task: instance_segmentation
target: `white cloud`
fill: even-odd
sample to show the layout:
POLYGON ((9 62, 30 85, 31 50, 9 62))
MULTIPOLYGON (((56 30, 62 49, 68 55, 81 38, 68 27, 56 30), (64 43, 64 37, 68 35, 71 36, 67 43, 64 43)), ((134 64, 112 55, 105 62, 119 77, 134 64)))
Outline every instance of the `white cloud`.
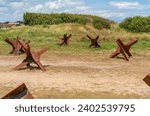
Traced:
POLYGON ((90 7, 86 6, 80 6, 78 7, 77 5, 76 9, 81 10, 87 10, 92 9, 90 7))
POLYGON ((11 8, 16 9, 22 9, 28 4, 24 2, 12 2, 8 4, 11 8))
POLYGON ((103 12, 99 13, 99 16, 106 18, 118 17, 122 18, 126 15, 125 14, 120 12, 116 12, 106 11, 108 12, 103 12))
POLYGON ((51 2, 53 1, 50 1, 46 3, 45 4, 46 7, 50 9, 56 9, 61 8, 61 0, 54 0, 56 1, 51 2))
POLYGON ((45 7, 43 5, 39 4, 37 5, 32 8, 34 12, 35 11, 36 13, 36 11, 40 11, 45 7))
POLYGON ((33 7, 29 9, 29 11, 38 12, 42 12, 40 11, 45 12, 50 12, 52 11, 61 9, 63 12, 64 8, 65 10, 68 9, 73 10, 71 9, 78 10, 86 10, 90 7, 85 6, 83 2, 74 1, 68 0, 51 0, 47 2, 42 4, 39 4, 32 6, 33 7))
POLYGON ((141 4, 138 2, 129 2, 123 1, 125 2, 109 2, 110 5, 114 7, 116 7, 120 9, 146 9, 150 8, 150 6, 149 5, 145 5, 141 4))
POLYGON ((91 10, 84 13, 87 14, 96 15, 101 17, 108 18, 117 17, 115 18, 119 17, 120 18, 124 18, 126 14, 121 12, 113 12, 109 10, 91 10))
POLYGON ((8 12, 10 10, 6 7, 0 7, 0 14, 4 14, 8 12))
MULTIPOLYGON (((18 20, 22 20, 23 14, 23 13, 28 12, 48 13, 67 13, 86 14, 97 15, 102 17, 109 18, 111 18, 110 19, 115 17, 115 19, 119 18, 121 19, 126 17, 130 15, 134 15, 133 12, 122 12, 119 10, 102 10, 99 8, 93 8, 88 5, 85 4, 84 0, 48 0, 45 2, 41 1, 37 2, 32 2, 28 0, 0 0, 0 12, 1 16, 6 16, 9 18, 6 20, 13 20, 11 19, 18 20)), ((116 7, 120 9, 146 9, 146 10, 150 8, 150 5, 147 5, 141 4, 138 2, 125 2, 127 1, 121 2, 117 2, 113 1, 115 2, 109 2, 110 5, 114 7, 116 7)), ((138 12, 134 13, 137 14, 137 13, 138 12)), ((0 19, 1 21, 2 19, 2 18, 0 19)), ((143 14, 145 14, 144 12, 143 14)))

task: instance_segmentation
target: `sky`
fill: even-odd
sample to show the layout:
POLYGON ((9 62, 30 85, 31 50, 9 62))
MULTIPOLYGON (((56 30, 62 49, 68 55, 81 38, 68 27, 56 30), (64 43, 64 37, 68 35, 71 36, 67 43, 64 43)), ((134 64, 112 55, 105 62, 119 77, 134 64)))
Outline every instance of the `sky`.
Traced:
POLYGON ((137 16, 150 16, 150 0, 0 0, 0 22, 13 21, 22 21, 23 19, 23 14, 26 12, 45 13, 71 13, 88 14, 100 16, 106 18, 107 18, 116 22, 120 22, 124 19, 128 17, 137 16))

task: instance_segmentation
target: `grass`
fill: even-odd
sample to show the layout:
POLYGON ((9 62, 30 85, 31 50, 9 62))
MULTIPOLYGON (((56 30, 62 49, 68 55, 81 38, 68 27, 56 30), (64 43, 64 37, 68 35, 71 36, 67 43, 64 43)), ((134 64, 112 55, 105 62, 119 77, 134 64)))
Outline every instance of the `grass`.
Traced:
POLYGON ((42 47, 47 47, 49 48, 49 52, 58 54, 62 54, 62 50, 64 54, 75 54, 73 55, 82 54, 93 54, 98 53, 102 51, 112 50, 116 48, 116 46, 115 39, 120 38, 125 42, 129 41, 129 39, 134 37, 138 38, 139 42, 135 45, 134 44, 133 49, 136 52, 148 50, 150 50, 150 34, 148 33, 133 33, 127 32, 119 28, 120 27, 116 24, 112 25, 111 29, 109 30, 104 29, 102 30, 98 30, 93 27, 90 25, 85 25, 85 26, 77 24, 58 24, 60 25, 42 26, 24 26, 11 28, 5 29, 0 29, 0 45, 1 49, 0 50, 0 54, 8 54, 11 48, 8 44, 4 42, 4 39, 8 37, 14 39, 18 36, 25 40, 30 40, 31 42, 32 49, 38 49, 42 47), (94 38, 95 36, 99 35, 100 37, 101 48, 93 49, 88 48, 90 42, 86 36, 88 34, 94 38), (70 41, 69 46, 64 46, 60 47, 58 44, 61 37, 62 38, 64 33, 72 34, 73 35, 70 41))
MULTIPOLYGON (((87 57, 90 55, 95 58, 95 56, 99 56, 99 53, 102 52, 114 51, 114 49, 116 49, 117 44, 116 46, 115 40, 118 38, 122 39, 125 43, 129 41, 129 39, 135 37, 139 39, 138 43, 134 45, 132 50, 135 54, 136 53, 142 52, 144 54, 145 52, 149 52, 150 48, 150 33, 133 33, 127 32, 121 29, 120 29, 118 25, 112 25, 111 29, 109 30, 104 29, 102 30, 98 30, 89 25, 85 25, 85 26, 77 24, 58 24, 60 25, 42 26, 24 26, 5 29, 0 29, 0 55, 9 55, 9 51, 11 50, 11 46, 7 44, 4 40, 6 37, 14 39, 18 36, 25 40, 30 40, 32 49, 39 49, 43 47, 48 47, 50 52, 46 53, 51 55, 55 54, 59 54, 59 56, 64 56, 68 55, 75 56, 83 55, 83 58, 87 57), (99 48, 93 49, 88 47, 90 43, 89 39, 85 37, 88 34, 93 37, 99 35, 100 37, 101 48, 99 48), (70 41, 69 46, 64 46, 60 47, 58 44, 61 37, 62 38, 64 33, 72 34, 73 36, 70 41)), ((95 91, 97 92, 75 90, 69 91, 61 91, 55 88, 50 89, 52 90, 42 90, 38 89, 38 91, 33 90, 33 92, 31 89, 31 92, 35 98, 88 98, 141 98, 143 97, 135 94, 126 94, 122 93, 118 94, 111 92, 99 91, 95 91)), ((0 94, 1 96, 5 94, 12 89, 11 87, 7 87, 0 84, 0 94)), ((147 96, 143 98, 149 98, 149 96, 147 96)))

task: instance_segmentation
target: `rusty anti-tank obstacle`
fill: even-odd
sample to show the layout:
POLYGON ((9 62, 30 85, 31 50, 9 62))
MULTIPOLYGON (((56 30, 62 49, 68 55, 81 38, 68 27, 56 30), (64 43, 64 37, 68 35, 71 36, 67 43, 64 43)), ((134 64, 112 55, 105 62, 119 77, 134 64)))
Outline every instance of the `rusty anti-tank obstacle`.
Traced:
POLYGON ((124 57, 126 61, 129 61, 128 56, 130 58, 132 55, 129 50, 130 50, 131 46, 138 42, 138 40, 134 38, 132 39, 125 45, 123 43, 120 39, 117 39, 116 42, 118 46, 117 50, 112 54, 111 54, 110 58, 113 58, 117 56, 121 53, 124 57))
POLYGON ((0 99, 34 99, 32 95, 24 83, 20 85, 11 91, 7 94, 0 99))
MULTIPOLYGON (((6 42, 12 46, 12 51, 11 49, 10 54, 14 54, 17 55, 21 53, 25 53, 24 49, 23 48, 20 44, 18 40, 21 38, 17 37, 16 40, 12 40, 8 38, 4 40, 6 41, 4 42, 6 42)), ((22 44, 26 45, 27 44, 31 41, 25 42, 26 41, 22 41, 22 44)))
POLYGON ((14 68, 14 70, 18 70, 25 66, 28 66, 26 67, 30 66, 30 63, 34 63, 38 65, 37 66, 43 71, 47 71, 46 70, 42 64, 41 65, 40 59, 41 55, 48 50, 48 48, 44 48, 38 51, 39 52, 32 51, 30 50, 30 46, 28 45, 21 44, 23 43, 19 40, 18 40, 21 45, 24 49, 26 54, 26 58, 21 62, 23 63, 21 63, 14 68))
POLYGON ((87 36, 91 41, 91 43, 89 47, 96 48, 100 47, 99 43, 98 42, 99 37, 98 35, 95 39, 91 38, 88 34, 87 36))
POLYGON ((68 41, 71 37, 72 35, 71 34, 67 36, 67 33, 66 35, 65 33, 63 38, 61 38, 62 43, 61 41, 60 46, 64 45, 68 45, 68 41))
POLYGON ((150 74, 146 76, 143 80, 150 88, 150 74))

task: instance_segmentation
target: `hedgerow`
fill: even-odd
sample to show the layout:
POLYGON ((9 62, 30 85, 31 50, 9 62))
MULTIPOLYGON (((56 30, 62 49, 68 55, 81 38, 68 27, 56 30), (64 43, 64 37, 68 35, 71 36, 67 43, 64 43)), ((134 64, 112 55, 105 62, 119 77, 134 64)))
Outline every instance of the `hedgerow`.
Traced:
MULTIPOLYGON (((68 23, 76 23, 84 25, 89 21, 87 21, 87 17, 89 17, 89 16, 89 15, 73 14, 60 13, 50 14, 34 13, 27 13, 29 12, 25 13, 23 17, 24 19, 24 24, 27 25, 51 25, 55 24, 68 23)), ((90 16, 91 17, 92 17, 92 21, 91 22, 95 28, 99 29, 106 28, 110 28, 110 26, 111 22, 108 20, 97 16, 90 16)))
POLYGON ((132 17, 128 18, 127 18, 122 22, 121 22, 119 26, 124 29, 128 31, 135 32, 150 32, 150 17, 145 17, 138 16, 134 17, 130 18, 132 17))
POLYGON ((66 13, 58 14, 49 14, 33 13, 25 13, 24 16, 24 23, 27 25, 38 25, 47 24, 51 25, 53 24, 68 23, 75 23, 84 24, 82 25, 86 24, 86 21, 82 15, 64 14, 66 13))

